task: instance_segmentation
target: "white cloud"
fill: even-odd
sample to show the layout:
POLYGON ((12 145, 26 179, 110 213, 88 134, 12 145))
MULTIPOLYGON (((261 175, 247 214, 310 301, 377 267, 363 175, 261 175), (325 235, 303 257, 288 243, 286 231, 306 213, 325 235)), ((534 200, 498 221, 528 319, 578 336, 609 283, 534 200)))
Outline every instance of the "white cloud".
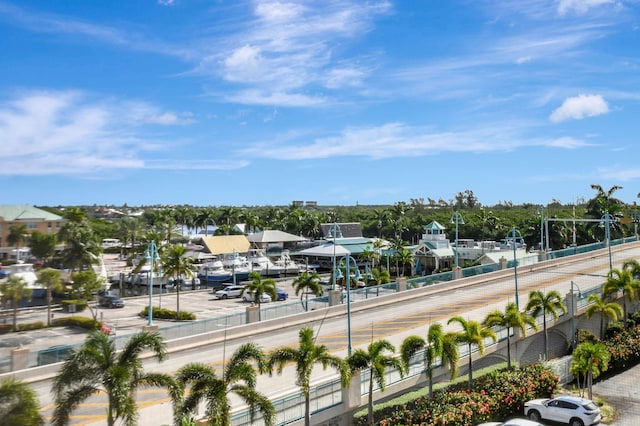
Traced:
POLYGON ((561 122, 570 119, 582 119, 586 117, 592 117, 608 113, 609 109, 607 103, 600 95, 582 94, 575 97, 567 98, 560 107, 553 111, 549 118, 553 122, 561 122))
POLYGON ((583 141, 579 140, 569 137, 560 137, 562 138, 555 139, 546 144, 551 147, 561 148, 568 149, 572 149, 584 147, 589 146, 593 146, 593 144, 589 144, 583 141))
POLYGON ((326 103, 327 99, 321 96, 315 97, 297 93, 277 92, 273 92, 257 90, 245 90, 226 97, 228 101, 242 104, 255 105, 281 106, 292 107, 308 107, 321 105, 326 103))
POLYGON ((175 4, 175 0, 158 0, 158 4, 168 6, 170 6, 175 4))
POLYGON ((570 12, 573 12, 577 14, 582 14, 586 13, 590 9, 603 5, 608 4, 612 4, 618 2, 615 0, 558 0, 558 6, 557 10, 560 15, 564 15, 570 12))

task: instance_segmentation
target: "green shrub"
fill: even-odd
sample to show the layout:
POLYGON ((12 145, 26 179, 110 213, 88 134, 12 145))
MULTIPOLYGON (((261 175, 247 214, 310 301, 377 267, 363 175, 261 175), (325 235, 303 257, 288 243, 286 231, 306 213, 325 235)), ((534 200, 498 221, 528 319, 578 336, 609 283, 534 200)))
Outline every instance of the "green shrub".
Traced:
POLYGON ((73 299, 69 300, 63 300, 60 302, 62 306, 63 311, 66 312, 70 312, 69 310, 69 306, 71 305, 75 305, 75 311, 77 312, 81 312, 87 309, 88 304, 86 300, 78 299, 73 299))
MULTIPOLYGON (((195 320, 196 318, 195 314, 187 311, 181 311, 178 318, 176 311, 164 308, 159 308, 154 306, 152 312, 153 318, 175 320, 195 320)), ((144 317, 148 317, 148 305, 140 312, 140 316, 144 317)))
MULTIPOLYGON (((424 425, 473 425, 498 418, 502 419, 515 414, 521 414, 525 402, 531 399, 551 396, 557 388, 558 380, 556 375, 539 363, 509 371, 503 370, 489 373, 474 380, 473 391, 469 390, 464 382, 449 386, 434 393, 433 399, 422 397, 408 401, 398 401, 382 410, 376 410, 376 418, 382 418, 377 423, 381 425, 417 424, 424 425)), ((366 425, 366 415, 362 416, 358 414, 353 418, 356 425, 366 425)))
POLYGON ((70 317, 63 317, 55 318, 52 322, 52 326, 62 326, 79 327, 88 330, 98 330, 102 327, 102 323, 91 318, 76 316, 72 316, 70 317))
POLYGON ((37 321, 37 322, 22 324, 18 324, 18 331, 25 331, 41 329, 45 327, 44 323, 41 321, 37 321))
POLYGON ((613 321, 608 324, 606 328, 605 338, 610 338, 615 336, 619 334, 623 331, 624 331, 624 323, 621 321, 613 321))

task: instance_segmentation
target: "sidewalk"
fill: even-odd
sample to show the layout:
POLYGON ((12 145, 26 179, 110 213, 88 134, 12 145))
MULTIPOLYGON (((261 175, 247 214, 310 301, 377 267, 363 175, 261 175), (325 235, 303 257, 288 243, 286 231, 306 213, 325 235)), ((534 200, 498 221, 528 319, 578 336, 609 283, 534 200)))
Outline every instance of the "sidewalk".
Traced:
POLYGON ((593 392, 598 395, 607 400, 609 404, 616 408, 619 414, 619 418, 609 426, 635 426, 640 425, 640 364, 625 372, 606 380, 596 383, 593 387, 593 392))

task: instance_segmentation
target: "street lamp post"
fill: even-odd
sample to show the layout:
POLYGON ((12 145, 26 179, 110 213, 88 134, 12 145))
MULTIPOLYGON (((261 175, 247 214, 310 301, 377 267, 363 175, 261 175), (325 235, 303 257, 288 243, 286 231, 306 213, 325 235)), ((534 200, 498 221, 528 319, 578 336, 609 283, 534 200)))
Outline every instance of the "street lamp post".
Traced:
POLYGON ((544 206, 540 206, 537 211, 538 214, 540 214, 540 251, 544 251, 544 211, 545 207, 544 206))
POLYGON ((337 224, 335 221, 332 228, 333 245, 332 270, 332 290, 336 290, 336 244, 337 224))
POLYGON ((607 210, 603 215, 600 222, 600 227, 605 227, 605 241, 607 248, 608 246, 609 262, 610 270, 613 270, 612 263, 611 245, 610 236, 610 224, 613 220, 615 222, 617 219, 611 215, 607 210))
POLYGON ((149 300, 148 313, 148 326, 153 326, 153 309, 152 298, 153 290, 154 268, 155 261, 159 260, 158 250, 154 240, 151 240, 149 243, 145 253, 145 257, 150 263, 150 268, 148 286, 148 296, 149 300))
POLYGON ((577 284, 575 284, 572 279, 571 284, 570 292, 571 304, 571 321, 572 331, 572 350, 575 350, 576 344, 577 343, 575 325, 575 306, 574 289, 574 285, 578 290, 578 298, 581 298, 582 293, 580 289, 577 284))
MULTIPOLYGON (((352 351, 351 323, 351 310, 350 303, 351 305, 350 294, 351 281, 350 274, 350 264, 352 260, 357 271, 355 277, 356 281, 360 280, 361 278, 360 272, 358 267, 357 262, 351 255, 345 255, 341 258, 340 262, 345 262, 346 266, 345 275, 347 295, 347 325, 348 355, 351 355, 352 351)), ((335 276, 335 270, 334 273, 335 276)))
POLYGON ((465 224, 464 220, 461 214, 456 210, 453 214, 450 220, 450 223, 455 223, 455 268, 457 269, 459 265, 459 260, 458 262, 459 257, 458 252, 458 232, 459 224, 465 224))
POLYGON ((632 222, 634 223, 634 234, 636 238, 636 240, 637 242, 639 238, 638 235, 638 224, 640 221, 640 215, 637 211, 633 211, 631 215, 632 222))
POLYGON ((516 306, 519 310, 518 282, 517 271, 517 264, 516 247, 518 237, 522 242, 522 236, 518 230, 513 226, 511 230, 507 235, 507 241, 510 237, 512 240, 513 253, 514 269, 515 293, 515 300, 516 306))

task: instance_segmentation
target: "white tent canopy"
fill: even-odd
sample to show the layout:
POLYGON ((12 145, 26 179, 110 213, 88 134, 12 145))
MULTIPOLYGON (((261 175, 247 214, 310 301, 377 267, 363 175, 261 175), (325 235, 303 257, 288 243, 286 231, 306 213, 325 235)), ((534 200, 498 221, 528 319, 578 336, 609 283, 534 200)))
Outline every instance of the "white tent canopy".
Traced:
POLYGON ((330 257, 334 256, 339 257, 346 255, 350 255, 351 253, 348 249, 338 244, 334 245, 331 243, 326 243, 321 245, 309 248, 298 252, 298 255, 307 256, 330 257))

